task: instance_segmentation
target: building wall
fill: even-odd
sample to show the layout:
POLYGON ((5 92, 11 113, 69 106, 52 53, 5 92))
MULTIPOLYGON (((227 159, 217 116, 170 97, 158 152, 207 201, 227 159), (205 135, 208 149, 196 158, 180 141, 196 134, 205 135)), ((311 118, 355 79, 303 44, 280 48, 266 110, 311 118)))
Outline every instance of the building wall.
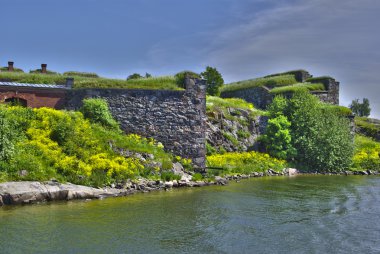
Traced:
POLYGON ((36 108, 45 107, 49 107, 58 109, 62 109, 65 106, 66 92, 65 90, 55 89, 32 89, 26 88, 4 87, 0 87, 0 103, 4 103, 8 99, 14 98, 18 98, 26 100, 28 107, 36 108))
POLYGON ((205 140, 206 126, 205 122, 206 102, 205 86, 202 81, 186 80, 186 91, 150 90, 99 89, 86 89, 72 90, 68 93, 66 108, 73 110, 81 107, 83 99, 88 98, 103 98, 108 102, 111 113, 120 124, 122 129, 127 133, 135 133, 147 137, 152 137, 163 144, 166 150, 172 152, 185 158, 191 158, 195 167, 201 168, 205 168, 205 157, 206 153, 205 140))

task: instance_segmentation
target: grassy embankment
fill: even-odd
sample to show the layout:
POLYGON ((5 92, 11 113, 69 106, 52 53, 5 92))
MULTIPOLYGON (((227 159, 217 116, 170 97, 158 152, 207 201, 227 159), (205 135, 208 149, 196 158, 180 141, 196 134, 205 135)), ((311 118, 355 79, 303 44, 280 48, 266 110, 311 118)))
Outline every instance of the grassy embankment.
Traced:
POLYGON ((170 90, 183 90, 177 85, 175 76, 168 76, 145 78, 128 80, 104 78, 99 77, 95 74, 91 73, 69 72, 63 74, 48 74, 34 73, 10 72, 0 72, 0 79, 5 80, 22 83, 49 84, 65 84, 65 79, 68 77, 74 77, 74 88, 104 88, 147 89, 170 90))

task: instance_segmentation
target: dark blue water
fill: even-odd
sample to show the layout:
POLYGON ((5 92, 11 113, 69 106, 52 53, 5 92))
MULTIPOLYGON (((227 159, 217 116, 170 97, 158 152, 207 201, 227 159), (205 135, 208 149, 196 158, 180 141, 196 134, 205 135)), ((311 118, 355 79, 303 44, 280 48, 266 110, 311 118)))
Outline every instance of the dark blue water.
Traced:
POLYGON ((0 208, 0 253, 380 253, 380 177, 349 176, 302 176, 293 178, 277 177, 252 179, 238 183, 232 183, 228 186, 219 186, 158 192, 104 200, 65 202, 37 205, 0 208))

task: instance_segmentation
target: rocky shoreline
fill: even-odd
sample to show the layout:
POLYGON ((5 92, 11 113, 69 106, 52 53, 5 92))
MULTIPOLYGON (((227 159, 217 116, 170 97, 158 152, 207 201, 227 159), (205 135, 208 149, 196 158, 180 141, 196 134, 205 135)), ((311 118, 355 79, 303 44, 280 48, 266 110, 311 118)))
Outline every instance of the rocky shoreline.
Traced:
MULTIPOLYGON (((184 187, 200 187, 212 185, 226 185, 230 180, 238 181, 242 179, 247 179, 252 177, 275 176, 291 176, 303 174, 292 168, 288 168, 280 172, 269 170, 264 173, 240 174, 224 177, 216 176, 214 181, 192 181, 191 177, 182 177, 181 180, 166 181, 145 179, 129 180, 122 184, 114 185, 104 188, 96 188, 68 183, 60 183, 54 180, 44 182, 30 181, 12 182, 0 183, 0 206, 9 205, 31 204, 54 201, 85 199, 102 199, 108 197, 114 197, 125 196, 141 192, 147 192, 184 187)), ((328 175, 378 175, 380 172, 368 171, 348 171, 340 173, 328 173, 328 175)))

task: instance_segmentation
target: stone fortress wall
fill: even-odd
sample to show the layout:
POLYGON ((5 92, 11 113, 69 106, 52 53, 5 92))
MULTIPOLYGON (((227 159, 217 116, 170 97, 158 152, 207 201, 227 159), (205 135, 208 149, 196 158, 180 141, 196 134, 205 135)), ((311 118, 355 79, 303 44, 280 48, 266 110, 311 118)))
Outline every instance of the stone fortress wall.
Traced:
POLYGON ((135 133, 145 137, 151 137, 162 143, 166 150, 183 157, 192 159, 193 165, 197 168, 205 168, 205 163, 206 149, 205 145, 206 127, 206 94, 204 81, 199 80, 187 79, 185 84, 187 89, 183 91, 155 90, 148 90, 106 89, 77 89, 68 91, 66 105, 66 109, 74 110, 81 107, 83 99, 88 98, 103 98, 108 102, 111 113, 120 124, 121 128, 127 133, 135 133))
MULTIPOLYGON (((293 74, 297 82, 301 83, 305 82, 316 83, 322 83, 325 87, 325 91, 311 91, 311 95, 312 94, 318 97, 321 101, 335 105, 339 105, 339 87, 340 83, 333 78, 327 77, 313 78, 308 71, 300 70, 298 71, 288 72, 289 74, 293 74)), ((263 86, 261 87, 256 87, 243 89, 239 90, 222 92, 221 95, 222 98, 241 98, 251 103, 256 107, 260 109, 265 109, 272 101, 275 95, 269 93, 270 87, 263 86)), ((290 94, 284 94, 284 96, 290 96, 290 94)))

